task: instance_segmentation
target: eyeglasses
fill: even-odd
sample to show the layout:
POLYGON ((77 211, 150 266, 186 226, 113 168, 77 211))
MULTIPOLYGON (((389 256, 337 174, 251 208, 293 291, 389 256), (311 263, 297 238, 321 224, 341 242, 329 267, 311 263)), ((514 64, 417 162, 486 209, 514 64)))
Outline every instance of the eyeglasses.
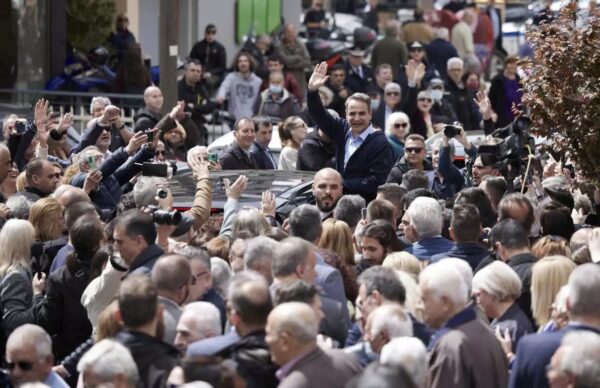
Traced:
POLYGON ((405 150, 406 153, 420 153, 423 149, 424 148, 416 147, 406 147, 405 150))
POLYGON ((122 22, 127 22, 129 21, 128 18, 118 18, 117 21, 122 22))
POLYGON ((398 96, 401 94, 398 92, 386 92, 386 96, 398 96))
POLYGON ((218 32, 215 30, 209 30, 208 29, 207 34, 212 35, 216 34, 218 32))
POLYGON ((396 123, 392 126, 395 126, 393 127, 397 129, 400 128, 406 128, 408 127, 408 123, 396 123))
POLYGON ((16 367, 18 366, 20 370, 27 372, 27 371, 31 371, 33 368, 33 363, 25 361, 17 361, 19 362, 11 363, 12 362, 7 363, 7 368, 12 371, 16 367))
POLYGON ((417 101, 425 101, 431 103, 432 101, 432 99, 430 98, 422 97, 417 99, 419 100, 417 101))
POLYGON ((166 151, 162 150, 163 151, 158 150, 156 152, 155 150, 155 155, 157 156, 161 155, 166 156, 166 151))

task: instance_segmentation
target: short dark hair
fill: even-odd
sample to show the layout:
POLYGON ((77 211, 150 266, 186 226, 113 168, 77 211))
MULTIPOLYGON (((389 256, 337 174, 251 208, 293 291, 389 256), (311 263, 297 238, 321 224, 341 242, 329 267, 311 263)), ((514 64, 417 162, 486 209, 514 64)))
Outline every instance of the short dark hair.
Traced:
POLYGON ((65 208, 64 212, 65 224, 67 230, 71 230, 71 229, 79 217, 90 214, 97 215, 97 211, 95 207, 92 203, 88 202, 77 202, 65 208))
POLYGON ((483 190, 476 187, 470 187, 459 192, 454 204, 455 205, 471 204, 477 207, 479 213, 480 221, 483 227, 492 227, 496 223, 497 217, 493 209, 489 198, 483 190))
POLYGON ((235 122, 233 126, 233 131, 238 131, 239 127, 240 126, 242 122, 246 121, 255 125, 255 124, 252 118, 248 117, 239 117, 235 122))
POLYGON ((125 212, 118 217, 117 225, 122 226, 127 236, 132 239, 140 235, 143 237, 147 244, 152 244, 155 242, 157 235, 156 230, 152 216, 137 209, 133 209, 125 212))
POLYGON ((120 312, 123 322, 126 327, 135 329, 149 323, 155 318, 158 306, 158 292, 156 286, 147 276, 139 275, 131 275, 122 282, 118 294, 118 303, 120 312))
POLYGON ((355 228, 358 224, 361 218, 361 209, 366 207, 366 201, 361 196, 357 195, 343 195, 338 201, 334 210, 333 214, 335 219, 346 222, 351 229, 355 228))
POLYGON ((262 325, 266 324, 267 318, 273 307, 271 296, 268 286, 265 280, 261 277, 255 278, 245 274, 235 276, 230 284, 228 296, 228 306, 238 314, 243 322, 249 325, 262 325))
POLYGON ((527 235, 529 233, 534 222, 535 218, 533 206, 528 198, 523 194, 514 192, 505 195, 500 202, 498 206, 498 219, 501 220, 511 218, 511 208, 514 203, 521 208, 525 207, 527 210, 524 218, 519 217, 527 235))
POLYGON ((383 196, 383 198, 389 201, 400 211, 402 211, 404 206, 404 198, 407 192, 405 188, 396 183, 386 183, 386 184, 379 186, 377 190, 377 194, 383 196))
POLYGON ((261 126, 266 127, 266 126, 271 127, 272 125, 271 119, 269 117, 262 115, 258 115, 251 118, 254 124, 255 128, 255 132, 258 132, 261 126))
POLYGON ((416 134, 410 134, 405 138, 405 142, 409 140, 418 141, 423 142, 421 143, 425 144, 425 139, 422 135, 416 134))
POLYGON ((420 188, 408 191, 404 197, 404 208, 407 209, 414 200, 419 197, 425 197, 437 199, 436 195, 430 190, 421 188, 420 188))
POLYGON ((540 223, 542 235, 554 235, 562 237, 569 241, 571 237, 575 232, 575 229, 569 208, 559 203, 551 201, 542 206, 540 216, 540 223))
POLYGON ((282 54, 277 53, 273 53, 267 57, 267 62, 278 62, 281 64, 283 64, 284 63, 282 54))
POLYGON ((68 269, 71 274, 75 274, 81 268, 89 267, 93 257, 99 248, 104 237, 104 229, 97 215, 91 214, 85 214, 78 218, 73 224, 70 230, 70 238, 74 251, 68 254, 66 260, 66 264, 68 269))
POLYGON ((529 242, 527 234, 522 224, 512 219, 505 219, 498 222, 492 229, 490 235, 490 241, 493 247, 498 242, 509 249, 519 249, 529 247, 529 242))
POLYGON ((395 223, 394 215, 395 211, 395 207, 390 201, 383 199, 376 199, 371 201, 367 207, 367 219, 371 222, 375 220, 385 220, 393 224, 395 223))
POLYGON ((471 204, 465 204, 460 205, 455 205, 452 211, 452 218, 451 222, 452 230, 455 242, 459 243, 468 242, 477 242, 479 239, 481 231, 481 226, 478 208, 471 204))
POLYGON ((483 180, 486 184, 486 188, 489 196, 490 196, 490 201, 497 206, 506 192, 507 190, 507 184, 506 180, 502 177, 490 175, 488 175, 483 178, 483 180))
POLYGON ((34 175, 38 177, 41 173, 45 163, 51 163, 43 159, 36 158, 29 161, 29 162, 26 167, 26 173, 25 171, 26 181, 29 183, 34 175))
POLYGON ((205 28, 205 34, 211 30, 216 30, 216 26, 213 24, 207 24, 205 28))
POLYGON ((304 204, 291 211, 289 218, 289 232, 291 236, 299 237, 312 243, 321 235, 322 228, 321 221, 321 214, 317 207, 313 205, 304 204))
POLYGON ((277 288, 275 294, 275 304, 277 305, 288 302, 299 302, 308 304, 312 303, 315 297, 319 295, 318 287, 313 284, 308 283, 302 280, 293 280, 291 281, 282 283, 277 288))
POLYGON ((404 174, 402 178, 402 185, 408 191, 421 188, 422 189, 429 189, 429 180, 425 172, 417 169, 411 169, 404 174))
POLYGON ((329 71, 330 73, 336 71, 343 70, 345 72, 346 70, 344 65, 340 63, 337 63, 333 65, 329 68, 329 71))
POLYGON ((377 240, 388 252, 402 251, 404 248, 402 243, 398 239, 396 235, 394 226, 390 222, 383 220, 375 220, 366 226, 363 232, 363 236, 377 240))
POLYGON ((393 269, 389 267, 377 266, 372 266, 361 273, 357 280, 359 286, 364 285, 368 294, 370 294, 374 291, 378 291, 385 299, 392 302, 396 302, 403 305, 406 300, 406 292, 405 288, 393 269))

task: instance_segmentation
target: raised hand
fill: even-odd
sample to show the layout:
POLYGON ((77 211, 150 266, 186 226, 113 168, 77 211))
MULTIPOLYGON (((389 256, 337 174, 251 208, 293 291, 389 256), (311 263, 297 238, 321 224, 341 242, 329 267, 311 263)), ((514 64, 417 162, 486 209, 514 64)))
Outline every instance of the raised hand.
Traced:
POLYGON ((416 67, 414 77, 414 82, 419 85, 424 77, 426 72, 426 68, 424 64, 423 63, 419 63, 416 67))
POLYGON ((492 118, 492 112, 491 103, 486 93, 480 91, 476 93, 476 97, 474 100, 475 103, 478 107, 482 115, 484 120, 488 120, 492 118))
POLYGON ((266 191, 262 193, 261 210, 262 214, 266 216, 270 216, 275 217, 276 211, 276 205, 275 196, 270 190, 266 190, 266 191))
POLYGON ((244 175, 240 175, 232 185, 228 179, 224 179, 225 188, 227 197, 231 199, 235 199, 235 200, 239 199, 245 190, 247 186, 248 182, 248 178, 244 175))
POLYGON ((113 105, 109 105, 107 106, 106 106, 102 115, 100 118, 100 122, 105 125, 108 125, 112 123, 117 119, 120 114, 120 109, 117 107, 113 105))
POLYGON ((143 144, 147 142, 148 138, 147 134, 146 134, 142 131, 137 131, 130 140, 126 147, 127 152, 130 156, 134 154, 140 149, 143 144))
POLYGON ((88 173, 86 177, 84 182, 83 189, 88 195, 95 191, 99 188, 100 183, 102 180, 102 174, 100 170, 93 170, 88 173))
POLYGON ((417 65, 416 61, 412 59, 410 59, 407 63, 405 67, 406 76, 408 81, 413 81, 414 78, 417 65))
POLYGON ((185 107, 185 102, 183 101, 178 101, 178 103, 174 106, 169 114, 169 115, 171 119, 180 121, 182 120, 185 113, 184 111, 185 107))
POLYGON ((73 122, 73 114, 69 112, 69 113, 64 114, 62 115, 57 128, 58 132, 65 132, 69 129, 68 128, 72 126, 73 122))
POLYGON ((322 62, 317 64, 309 80, 308 85, 308 89, 315 92, 319 88, 324 85, 328 78, 327 71, 328 66, 326 62, 322 62))
POLYGON ((48 113, 49 101, 46 100, 42 98, 42 99, 38 100, 36 103, 34 111, 34 122, 36 126, 41 124, 45 124, 48 120, 48 113))

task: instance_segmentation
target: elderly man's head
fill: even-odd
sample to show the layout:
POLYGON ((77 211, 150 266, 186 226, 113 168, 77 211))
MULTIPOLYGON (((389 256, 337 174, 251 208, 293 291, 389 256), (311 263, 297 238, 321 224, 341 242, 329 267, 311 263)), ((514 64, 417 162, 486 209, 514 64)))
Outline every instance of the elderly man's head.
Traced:
POLYGON ((265 236, 258 236, 248 241, 246 250, 244 254, 244 268, 247 270, 251 270, 259 273, 266 279, 269 284, 271 284, 273 280, 272 271, 272 265, 273 259, 276 254, 279 244, 277 241, 265 236))
POLYGON ((110 339, 104 339, 96 344, 82 356, 78 364, 77 368, 83 380, 84 386, 102 386, 118 388, 135 388, 139 380, 139 376, 137 366, 128 349, 120 343, 110 339))
POLYGON ((318 330, 318 321, 312 308, 304 303, 296 302, 282 303, 274 309, 269 315, 266 330, 266 335, 265 339, 271 352, 271 357, 274 363, 281 366, 301 355, 317 347, 316 341, 318 330))
POLYGON ((431 328, 436 329, 440 328, 449 319, 465 308, 465 302, 468 298, 468 292, 466 283, 460 273, 453 264, 446 264, 443 260, 426 267, 421 273, 419 279, 419 287, 421 292, 423 309, 423 316, 425 321, 431 328))
POLYGON ((424 239, 441 235, 443 224, 443 215, 441 206, 435 199, 426 197, 418 197, 411 203, 406 212, 405 216, 408 222, 404 229, 406 237, 412 241, 416 242, 424 239))
POLYGON ((392 303, 392 304, 403 305, 406 299, 406 290, 393 269, 388 267, 374 266, 364 271, 358 278, 359 290, 358 296, 356 301, 357 311, 357 319, 364 327, 369 316, 376 308, 382 305, 392 303))
POLYGON ((25 324, 14 330, 9 337, 6 344, 6 359, 8 366, 11 381, 16 387, 29 382, 34 382, 45 381, 51 371, 54 364, 54 358, 52 350, 52 342, 50 336, 41 327, 30 324, 25 324))
POLYGON ((194 302, 186 305, 176 327, 176 335, 174 344, 184 355, 189 344, 207 338, 215 337, 222 334, 220 312, 214 305, 208 302, 194 302))
POLYGON ((331 168, 324 168, 316 173, 313 182, 312 190, 315 197, 317 206, 321 212, 331 212, 335 207, 339 199, 341 198, 343 191, 342 177, 339 172, 331 168))
POLYGON ((370 343, 372 350, 376 353, 380 354, 384 345, 388 343, 391 339, 399 337, 407 337, 412 336, 413 332, 412 327, 412 321, 406 311, 400 306, 396 304, 386 304, 376 308, 368 317, 364 332, 364 339, 370 343))
POLYGON ((582 330, 572 331, 565 335, 559 347, 552 358, 547 372, 547 376, 549 383, 552 388, 582 387, 596 387, 600 386, 600 369, 597 367, 600 362, 600 336, 592 331, 582 330))
POLYGON ((316 258, 313 246, 308 242, 302 239, 295 237, 291 237, 284 240, 280 243, 272 262, 272 271, 273 277, 281 279, 290 278, 296 278, 301 279, 309 283, 313 283, 316 277, 316 258))

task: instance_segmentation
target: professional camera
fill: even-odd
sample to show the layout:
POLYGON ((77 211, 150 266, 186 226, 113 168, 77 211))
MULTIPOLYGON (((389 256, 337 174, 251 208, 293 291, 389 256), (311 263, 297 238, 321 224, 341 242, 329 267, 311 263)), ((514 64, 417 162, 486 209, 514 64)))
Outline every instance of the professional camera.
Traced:
POLYGON ((526 116, 521 116, 505 127, 497 129, 490 135, 499 140, 494 144, 487 144, 479 146, 478 153, 489 156, 490 160, 495 160, 496 167, 501 170, 507 179, 514 179, 522 174, 526 171, 530 153, 535 155, 535 142, 529 131, 532 123, 530 118, 526 116))
POLYGON ((182 219, 182 216, 180 212, 176 210, 171 211, 163 210, 155 206, 148 206, 151 212, 153 220, 156 224, 163 225, 179 225, 182 219))

